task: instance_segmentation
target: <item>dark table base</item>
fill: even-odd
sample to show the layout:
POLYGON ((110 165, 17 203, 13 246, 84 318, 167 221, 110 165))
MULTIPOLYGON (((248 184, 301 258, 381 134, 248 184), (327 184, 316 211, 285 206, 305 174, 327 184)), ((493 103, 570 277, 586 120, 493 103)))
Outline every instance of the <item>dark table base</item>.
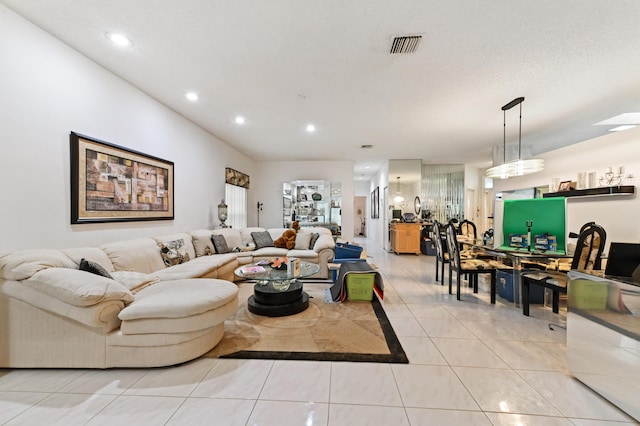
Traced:
POLYGON ((302 290, 302 284, 297 282, 292 282, 287 290, 283 291, 274 290, 271 283, 264 285, 256 284, 254 287, 254 295, 250 296, 248 300, 248 310, 253 313, 259 315, 273 317, 292 315, 303 311, 307 309, 309 305, 309 297, 307 293, 302 290))

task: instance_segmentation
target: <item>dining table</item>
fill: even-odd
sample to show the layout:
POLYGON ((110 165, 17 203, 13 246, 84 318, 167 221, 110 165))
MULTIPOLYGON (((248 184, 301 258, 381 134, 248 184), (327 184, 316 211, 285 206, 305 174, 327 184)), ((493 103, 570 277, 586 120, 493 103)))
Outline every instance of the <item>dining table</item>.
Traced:
POLYGON ((499 269, 512 270, 513 276, 513 282, 514 306, 521 307, 522 299, 522 273, 530 270, 565 271, 569 271, 571 262, 566 259, 572 259, 573 255, 563 251, 539 250, 502 246, 493 247, 485 244, 483 240, 462 239, 458 242, 464 245, 478 255, 487 258, 493 258, 492 265, 499 269))

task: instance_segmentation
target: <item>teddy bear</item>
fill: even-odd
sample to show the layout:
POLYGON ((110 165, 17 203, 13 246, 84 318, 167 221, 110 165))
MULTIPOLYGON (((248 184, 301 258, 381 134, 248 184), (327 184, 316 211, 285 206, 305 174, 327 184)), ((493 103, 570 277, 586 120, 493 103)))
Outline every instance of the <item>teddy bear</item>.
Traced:
POLYGON ((298 220, 292 223, 292 229, 289 229, 284 232, 283 235, 274 241, 274 246, 278 248, 285 248, 289 250, 293 249, 295 246, 295 242, 297 233, 300 228, 298 220))
POLYGON ((284 232, 282 236, 274 240, 274 246, 278 248, 285 248, 290 250, 295 247, 296 231, 292 230, 293 229, 289 229, 284 232))

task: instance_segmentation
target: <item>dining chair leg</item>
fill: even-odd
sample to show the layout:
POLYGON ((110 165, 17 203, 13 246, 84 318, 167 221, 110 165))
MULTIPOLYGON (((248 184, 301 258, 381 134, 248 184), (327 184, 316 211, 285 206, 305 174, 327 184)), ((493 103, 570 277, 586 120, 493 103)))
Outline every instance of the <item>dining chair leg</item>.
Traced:
POLYGON ((457 283, 456 298, 457 300, 461 300, 461 275, 459 271, 457 273, 457 283))
POLYGON ((530 287, 529 283, 527 279, 523 279, 522 282, 522 299, 523 311, 523 315, 528 316, 529 316, 529 298, 530 300, 529 291, 530 287))
POLYGON ((490 275, 491 287, 490 297, 491 299, 491 304, 495 304, 496 302, 496 274, 495 270, 493 271, 492 271, 490 275))
MULTIPOLYGON (((445 264, 444 260, 441 264, 441 285, 444 285, 444 276, 445 264)), ((449 272, 450 274, 450 271, 449 272)))
MULTIPOLYGON (((449 263, 449 294, 452 294, 452 275, 451 266, 449 263)), ((444 277, 443 280, 444 282, 444 277)))
POLYGON ((473 292, 477 294, 478 292, 478 280, 479 282, 478 275, 480 274, 469 274, 469 278, 473 280, 473 292))
POLYGON ((435 273, 435 279, 437 283, 439 280, 438 271, 439 273, 439 262, 437 256, 436 256, 435 273))
POLYGON ((559 313, 559 295, 560 295, 559 291, 555 290, 552 290, 552 309, 555 314, 559 313))

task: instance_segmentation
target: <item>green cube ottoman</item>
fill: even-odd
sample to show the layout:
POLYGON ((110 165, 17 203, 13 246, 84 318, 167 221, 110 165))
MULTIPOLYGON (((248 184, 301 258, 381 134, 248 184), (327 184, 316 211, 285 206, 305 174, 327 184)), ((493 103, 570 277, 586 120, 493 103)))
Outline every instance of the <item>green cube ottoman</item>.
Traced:
POLYGON ((375 278, 375 273, 350 273, 346 275, 347 299, 353 301, 372 301, 373 295, 373 289, 375 278))

